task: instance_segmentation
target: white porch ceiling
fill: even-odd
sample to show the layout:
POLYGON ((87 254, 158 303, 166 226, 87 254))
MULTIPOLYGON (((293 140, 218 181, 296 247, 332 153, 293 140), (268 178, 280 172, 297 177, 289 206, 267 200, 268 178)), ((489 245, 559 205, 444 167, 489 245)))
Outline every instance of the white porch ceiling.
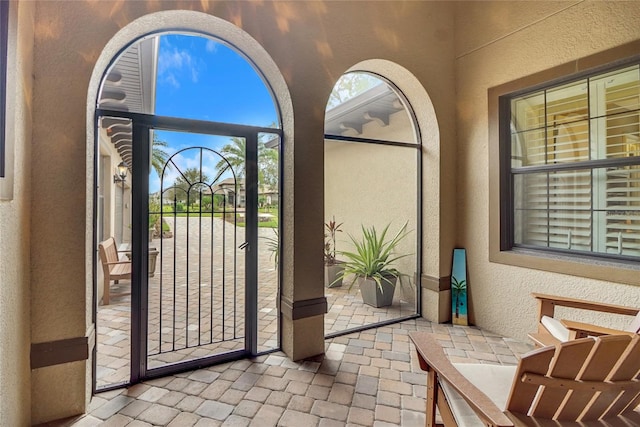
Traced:
MULTIPOLYGON (((158 46, 158 35, 141 41, 130 46, 115 62, 107 74, 100 93, 98 104, 98 108, 121 111, 151 114, 155 113, 156 77, 158 46)), ((106 130, 111 142, 115 146, 123 161, 131 168, 132 162, 132 129, 130 120, 102 117, 100 126, 106 130)))

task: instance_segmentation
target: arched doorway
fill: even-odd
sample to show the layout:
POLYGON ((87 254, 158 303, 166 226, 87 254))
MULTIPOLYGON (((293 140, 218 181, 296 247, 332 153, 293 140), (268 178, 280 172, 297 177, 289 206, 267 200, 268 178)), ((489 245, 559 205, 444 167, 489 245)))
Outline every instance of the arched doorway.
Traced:
POLYGON ((352 237, 358 242, 362 241, 364 227, 369 230, 374 226, 379 234, 388 225, 389 240, 406 224, 407 234, 393 252, 402 257, 393 265, 403 277, 403 284, 396 286, 391 306, 378 308, 363 303, 357 283, 351 286, 352 274, 344 278, 348 281, 339 288, 327 288, 328 313, 325 318, 325 335, 330 336, 341 335, 347 331, 366 328, 420 315, 430 319, 436 317, 440 297, 437 289, 432 292, 430 278, 439 274, 441 261, 439 247, 441 237, 438 231, 440 227, 440 133, 433 105, 428 94, 417 78, 398 64, 380 59, 372 59, 356 64, 345 73, 346 85, 337 84, 327 106, 325 118, 325 219, 330 226, 334 217, 336 225, 342 223, 342 231, 335 234, 338 259, 341 251, 351 251, 354 247, 352 237))
MULTIPOLYGON (((278 236, 280 188, 280 150, 283 135, 279 109, 265 78, 245 55, 221 39, 197 34, 160 33, 141 38, 127 46, 106 71, 97 99, 96 122, 97 157, 96 216, 97 277, 96 298, 97 347, 96 364, 96 389, 103 389, 204 365, 279 349, 278 272, 273 260, 279 250, 278 236), (214 64, 222 69, 231 68, 236 75, 244 73, 243 88, 252 87, 270 96, 272 110, 260 113, 245 107, 244 116, 231 114, 230 95, 222 92, 234 86, 229 75, 208 76, 208 84, 217 78, 226 85, 210 96, 201 88, 191 96, 189 106, 180 109, 179 97, 189 92, 160 91, 161 83, 181 88, 180 76, 165 71, 195 62, 201 52, 223 56, 227 62, 214 64), (131 273, 111 281, 99 248, 115 237, 117 265, 129 266, 131 273), (226 101, 223 109, 213 104, 221 99, 226 101), (197 102, 208 98, 209 106, 197 102)), ((205 79, 206 61, 202 70, 187 69, 194 81, 199 70, 205 79)), ((255 100, 261 97, 237 91, 236 96, 255 100)))
POLYGON ((421 143, 413 111, 406 98, 398 88, 380 75, 368 72, 353 71, 343 75, 336 84, 330 97, 325 118, 325 210, 327 238, 325 245, 326 292, 329 310, 324 322, 328 337, 353 330, 416 316, 419 311, 416 284, 420 275, 420 248, 421 143), (341 279, 333 279, 329 271, 344 268, 341 279))

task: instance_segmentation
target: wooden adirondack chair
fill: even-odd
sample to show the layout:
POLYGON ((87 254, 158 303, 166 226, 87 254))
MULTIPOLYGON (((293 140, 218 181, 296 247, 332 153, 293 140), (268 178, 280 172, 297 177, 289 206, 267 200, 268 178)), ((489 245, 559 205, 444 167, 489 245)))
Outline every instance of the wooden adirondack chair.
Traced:
POLYGON ((595 336, 617 334, 625 334, 634 335, 640 333, 640 309, 592 301, 535 293, 531 294, 538 302, 538 327, 537 331, 528 335, 536 346, 541 347, 588 336, 595 336), (555 318, 555 310, 557 306, 631 316, 635 316, 624 330, 618 330, 585 323, 555 318))
POLYGON ((131 261, 120 260, 118 253, 115 238, 111 237, 106 240, 99 243, 99 255, 103 270, 104 281, 103 286, 103 305, 110 305, 110 296, 117 296, 130 295, 131 292, 115 294, 111 294, 110 289, 110 282, 113 281, 117 284, 120 279, 131 279, 131 261))
POLYGON ((640 336, 616 335, 578 339, 553 346, 535 350, 523 356, 518 366, 505 366, 482 364, 452 364, 433 335, 423 332, 412 332, 408 335, 415 345, 422 370, 427 370, 427 389, 426 426, 498 426, 502 427, 513 426, 580 426, 623 427, 640 426, 640 414, 634 410, 640 402, 640 336), (436 406, 443 421, 436 423, 436 406))

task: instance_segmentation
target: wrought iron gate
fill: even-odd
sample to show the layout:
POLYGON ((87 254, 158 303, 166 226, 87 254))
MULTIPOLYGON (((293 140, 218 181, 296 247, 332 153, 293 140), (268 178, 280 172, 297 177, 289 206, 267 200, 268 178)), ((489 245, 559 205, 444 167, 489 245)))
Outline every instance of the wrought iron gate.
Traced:
POLYGON ((149 247, 149 254, 157 253, 157 274, 148 279, 148 368, 232 352, 245 350, 246 315, 245 250, 248 245, 244 227, 239 227, 239 222, 244 223, 246 194, 243 183, 229 161, 219 153, 206 147, 192 147, 181 150, 170 157, 164 168, 158 202, 150 201, 149 217, 152 227, 149 231, 160 245, 155 249, 149 247), (206 170, 213 170, 213 165, 220 165, 212 179, 207 175, 206 170), (198 165, 190 168, 185 166, 185 158, 198 165))
MULTIPOLYGON (((98 109, 96 123, 104 117, 127 122, 129 136, 123 149, 131 172, 130 186, 131 196, 130 224, 131 242, 127 243, 132 267, 130 304, 118 309, 130 312, 130 383, 176 372, 278 349, 277 271, 267 250, 258 252, 258 141, 261 137, 278 150, 282 133, 277 129, 156 116, 129 112, 98 109), (150 191, 150 173, 153 155, 154 133, 161 131, 184 135, 185 148, 171 154, 160 174, 160 191, 150 191), (192 143, 190 135, 244 142, 240 161, 222 155, 210 146, 192 143), (258 280, 263 284, 258 291, 258 280), (258 309, 258 293, 261 301, 258 309)), ((273 236, 272 230, 265 228, 263 237, 273 236)), ((279 190, 276 184, 274 198, 278 204, 279 190)), ((275 250, 279 251, 279 243, 275 240, 275 250)))

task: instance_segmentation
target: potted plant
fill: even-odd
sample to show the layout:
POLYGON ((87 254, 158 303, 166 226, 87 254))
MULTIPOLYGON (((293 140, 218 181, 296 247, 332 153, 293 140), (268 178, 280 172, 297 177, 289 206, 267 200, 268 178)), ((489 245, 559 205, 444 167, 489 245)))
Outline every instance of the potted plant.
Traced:
POLYGON ((160 215, 158 212, 160 208, 159 203, 151 199, 148 206, 149 214, 149 242, 151 242, 153 238, 157 237, 156 229, 160 220, 160 215))
POLYGON ((343 223, 337 224, 333 216, 332 220, 325 223, 325 233, 324 254, 325 284, 326 288, 341 287, 342 285, 343 277, 342 273, 344 269, 343 262, 336 259, 336 233, 343 231, 340 228, 343 223))
POLYGON ((408 234, 406 222, 391 239, 387 239, 389 224, 379 234, 374 226, 367 228, 362 225, 362 240, 356 240, 353 236, 349 235, 351 241, 355 248, 355 252, 340 251, 339 253, 345 257, 343 277, 350 275, 354 276, 350 286, 358 282, 364 303, 376 307, 392 305, 396 282, 401 279, 401 274, 393 265, 396 261, 409 255, 409 254, 394 256, 393 253, 401 241, 408 234))
POLYGON ((274 227, 272 230, 274 234, 273 236, 264 236, 262 237, 266 242, 267 249, 270 253, 270 259, 274 259, 274 266, 276 270, 278 268, 279 256, 279 236, 278 227, 274 227))

